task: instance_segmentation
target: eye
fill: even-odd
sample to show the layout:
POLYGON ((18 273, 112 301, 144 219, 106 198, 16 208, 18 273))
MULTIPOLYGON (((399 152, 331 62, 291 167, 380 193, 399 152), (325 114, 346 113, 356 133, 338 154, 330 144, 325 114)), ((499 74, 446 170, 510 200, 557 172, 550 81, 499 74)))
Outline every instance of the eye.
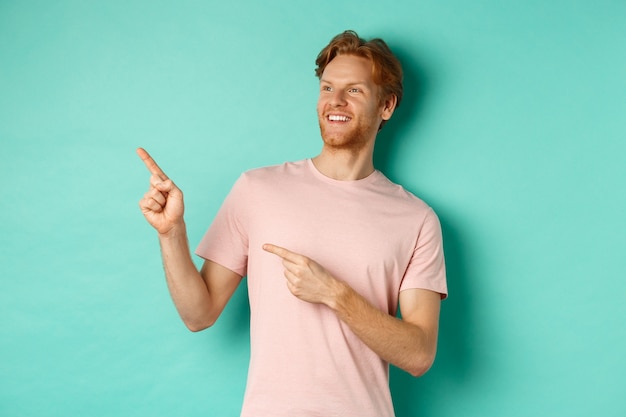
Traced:
POLYGON ((348 92, 353 93, 359 93, 362 91, 358 88, 350 88, 348 91, 348 92))
POLYGON ((325 86, 321 86, 321 91, 328 92, 332 91, 332 88, 330 86, 324 85, 325 86))

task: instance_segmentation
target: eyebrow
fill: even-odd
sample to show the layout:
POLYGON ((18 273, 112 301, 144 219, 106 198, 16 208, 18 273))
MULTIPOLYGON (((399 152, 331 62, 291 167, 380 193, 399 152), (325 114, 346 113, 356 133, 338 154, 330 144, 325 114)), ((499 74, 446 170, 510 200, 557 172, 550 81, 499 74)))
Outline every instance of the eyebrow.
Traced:
MULTIPOLYGON (((350 82, 344 85, 348 87, 353 86, 367 86, 367 82, 363 81, 358 81, 354 82, 350 82)), ((334 84, 330 81, 322 78, 321 80, 320 78, 320 83, 334 84)))

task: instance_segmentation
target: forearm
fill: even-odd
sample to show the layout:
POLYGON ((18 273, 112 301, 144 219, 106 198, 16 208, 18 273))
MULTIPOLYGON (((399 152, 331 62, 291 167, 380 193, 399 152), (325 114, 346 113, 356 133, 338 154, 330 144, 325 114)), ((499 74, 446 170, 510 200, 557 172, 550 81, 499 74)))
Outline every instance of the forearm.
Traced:
POLYGON ((425 290, 404 290, 400 295, 403 317, 402 321, 378 309, 346 284, 330 275, 323 267, 313 260, 305 256, 272 244, 264 244, 263 249, 282 258, 288 287, 293 295, 306 302, 324 304, 333 310, 341 320, 345 322, 362 341, 383 359, 416 376, 421 375, 429 369, 433 362, 436 350, 439 312, 440 294, 425 290))
POLYGON ((185 225, 182 221, 166 234, 159 234, 159 239, 166 278, 169 291, 180 316, 189 329, 193 331, 201 330, 211 325, 215 319, 211 317, 210 310, 211 303, 210 296, 207 286, 200 273, 194 264, 190 253, 185 225))
POLYGON ((328 305, 351 329, 366 345, 386 361, 416 376, 424 374, 432 365, 436 352, 437 336, 436 332, 428 332, 419 326, 402 320, 388 314, 378 309, 347 285, 338 281, 338 290, 328 305))

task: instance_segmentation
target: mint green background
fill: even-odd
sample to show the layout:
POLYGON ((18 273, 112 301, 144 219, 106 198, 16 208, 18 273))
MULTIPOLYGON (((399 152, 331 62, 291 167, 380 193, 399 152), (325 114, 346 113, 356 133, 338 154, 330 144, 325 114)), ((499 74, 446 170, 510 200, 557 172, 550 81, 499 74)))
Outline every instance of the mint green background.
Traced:
POLYGON ((315 115, 317 83, 313 73, 315 56, 334 34, 351 27, 366 37, 383 36, 406 64, 406 100, 380 136, 377 167, 434 206, 443 221, 451 297, 443 305, 439 354, 433 369, 420 380, 393 369, 391 383, 398 416, 626 416, 625 383, 626 249, 626 3, 622 1, 375 1, 162 2, 4 1, 0 2, 0 354, 0 416, 237 416, 244 389, 248 355, 248 312, 245 288, 240 289, 214 328, 196 335, 187 331, 178 319, 165 287, 156 237, 141 215, 136 204, 147 188, 148 175, 133 150, 144 145, 185 192, 190 243, 195 247, 236 177, 245 169, 313 156, 321 149, 315 115))

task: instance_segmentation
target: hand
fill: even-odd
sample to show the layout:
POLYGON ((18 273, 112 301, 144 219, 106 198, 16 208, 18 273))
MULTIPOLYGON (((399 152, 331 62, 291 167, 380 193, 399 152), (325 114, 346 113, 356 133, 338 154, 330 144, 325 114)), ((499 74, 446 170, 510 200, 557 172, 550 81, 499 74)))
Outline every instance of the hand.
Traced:
POLYGON ((334 298, 342 288, 341 283, 329 274, 320 264, 305 256, 290 251, 284 248, 270 244, 264 244, 263 249, 278 256, 282 259, 285 269, 284 274, 287 280, 287 285, 292 294, 304 301, 312 303, 320 303, 332 306, 334 298))
POLYGON ((182 191, 173 183, 144 149, 138 148, 137 153, 144 163, 151 174, 149 190, 140 201, 139 205, 143 214, 149 223, 156 229, 159 234, 166 234, 172 230, 176 225, 182 223, 184 211, 184 204, 182 191))

